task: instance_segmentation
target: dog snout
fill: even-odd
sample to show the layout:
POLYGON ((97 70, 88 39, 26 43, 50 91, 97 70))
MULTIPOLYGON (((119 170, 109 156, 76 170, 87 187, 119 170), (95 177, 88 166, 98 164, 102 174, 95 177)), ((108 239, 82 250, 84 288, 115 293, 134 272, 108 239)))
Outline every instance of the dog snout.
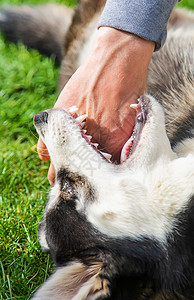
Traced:
POLYGON ((48 113, 45 111, 38 113, 34 116, 34 124, 36 125, 44 123, 47 123, 48 121, 48 113))

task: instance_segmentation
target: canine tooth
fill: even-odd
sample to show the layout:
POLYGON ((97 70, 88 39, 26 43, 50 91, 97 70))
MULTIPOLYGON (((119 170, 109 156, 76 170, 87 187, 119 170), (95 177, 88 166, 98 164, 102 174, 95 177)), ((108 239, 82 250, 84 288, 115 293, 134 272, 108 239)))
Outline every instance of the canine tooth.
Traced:
POLYGON ((69 112, 73 114, 74 113, 78 111, 78 107, 75 105, 69 108, 69 112))
POLYGON ((100 145, 98 143, 93 143, 93 144, 96 148, 100 145))
POLYGON ((87 137, 89 141, 92 139, 92 136, 88 135, 85 136, 87 137))
POLYGON ((82 130, 85 135, 87 131, 88 130, 82 130))
POLYGON ((130 104, 130 107, 134 109, 137 109, 138 104, 134 103, 135 104, 130 104))
POLYGON ((74 120, 78 121, 76 122, 80 124, 87 118, 87 114, 83 114, 85 115, 82 115, 78 117, 74 120))
POLYGON ((105 158, 109 160, 110 158, 111 160, 112 155, 108 153, 102 152, 101 153, 105 158))
POLYGON ((83 122, 80 124, 82 128, 85 126, 86 122, 83 122))
POLYGON ((140 98, 138 98, 137 100, 139 103, 140 99, 140 98))

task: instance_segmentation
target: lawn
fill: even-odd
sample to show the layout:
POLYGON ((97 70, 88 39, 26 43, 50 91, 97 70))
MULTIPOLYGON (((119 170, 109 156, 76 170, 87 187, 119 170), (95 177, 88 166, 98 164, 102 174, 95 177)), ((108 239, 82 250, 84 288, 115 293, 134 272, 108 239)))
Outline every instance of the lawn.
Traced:
MULTIPOLYGON (((6 41, 1 34, 0 39, 0 144, 1 151, 0 158, 0 291, 1 299, 29 299, 38 286, 49 276, 53 269, 53 265, 48 255, 43 253, 39 244, 37 236, 37 227, 42 217, 43 211, 46 203, 49 186, 47 179, 47 170, 49 163, 40 161, 37 154, 35 145, 38 139, 32 120, 34 115, 38 112, 47 108, 52 107, 57 97, 57 81, 59 69, 52 60, 41 55, 37 52, 33 50, 28 50, 22 45, 14 45, 6 41)), ((27 3, 34 4, 52 2, 44 0, 40 1, 36 0, 9 0, 11 1, 0 0, 0 4, 18 4, 27 3)), ((178 6, 185 6, 194 10, 194 5, 193 0, 185 0, 178 6)), ((56 1, 70 5, 75 5, 76 0, 56 1)))

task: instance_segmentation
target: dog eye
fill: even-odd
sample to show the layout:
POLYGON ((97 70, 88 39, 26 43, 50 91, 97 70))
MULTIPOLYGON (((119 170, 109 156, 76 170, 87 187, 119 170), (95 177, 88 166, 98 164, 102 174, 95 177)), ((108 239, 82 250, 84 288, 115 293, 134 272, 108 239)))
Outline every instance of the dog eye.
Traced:
POLYGON ((73 188, 65 183, 65 184, 62 189, 62 191, 70 195, 74 194, 73 193, 73 188))
POLYGON ((74 183, 72 182, 66 181, 62 183, 61 187, 61 191, 66 194, 69 195, 73 195, 74 193, 74 189, 73 185, 74 183))

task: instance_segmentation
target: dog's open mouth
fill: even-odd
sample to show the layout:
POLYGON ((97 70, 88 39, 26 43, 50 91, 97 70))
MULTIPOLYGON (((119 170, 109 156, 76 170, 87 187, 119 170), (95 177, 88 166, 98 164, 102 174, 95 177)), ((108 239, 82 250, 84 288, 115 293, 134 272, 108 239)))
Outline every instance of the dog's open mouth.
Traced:
MULTIPOLYGON (((145 104, 144 97, 140 97, 137 104, 133 104, 130 106, 136 110, 136 119, 134 127, 132 134, 123 147, 121 151, 120 162, 121 163, 125 162, 130 155, 134 152, 140 139, 141 133, 147 119, 148 109, 147 100, 145 104)), ((92 136, 86 134, 87 132, 84 128, 85 124, 85 120, 87 117, 86 113, 85 115, 78 116, 77 112, 78 110, 77 106, 72 106, 68 111, 75 120, 79 125, 80 126, 83 138, 102 156, 110 162, 111 162, 111 159, 112 155, 108 153, 103 152, 98 149, 98 144, 91 141, 92 140, 92 136)))

